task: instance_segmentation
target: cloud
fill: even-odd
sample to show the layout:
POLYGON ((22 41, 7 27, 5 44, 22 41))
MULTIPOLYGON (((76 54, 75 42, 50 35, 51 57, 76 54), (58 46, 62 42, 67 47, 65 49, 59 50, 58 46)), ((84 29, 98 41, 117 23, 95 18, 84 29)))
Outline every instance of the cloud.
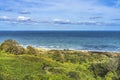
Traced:
POLYGON ((30 14, 32 13, 26 10, 22 10, 24 11, 20 11, 19 14, 30 14))
MULTIPOLYGON (((61 19, 57 18, 52 20, 43 21, 42 19, 41 21, 39 20, 34 19, 34 20, 29 17, 21 16, 16 17, 18 18, 13 18, 6 16, 0 16, 0 21, 6 21, 12 24, 14 23, 15 24, 22 24, 20 23, 25 24, 41 24, 42 23, 47 24, 45 23, 50 24, 54 24, 67 25, 67 24, 74 25, 78 25, 93 26, 120 26, 120 24, 111 22, 107 22, 101 21, 103 22, 97 21, 72 21, 68 19, 61 19)), ((120 19, 113 19, 116 20, 120 20, 120 19)))
POLYGON ((83 21, 79 21, 75 24, 84 25, 103 25, 103 23, 101 22, 91 21, 87 21, 81 22, 83 21))
MULTIPOLYGON (((65 19, 67 20, 59 19, 53 19, 53 23, 55 24, 59 24, 63 25, 67 24, 74 25, 79 25, 92 26, 120 26, 120 24, 118 23, 111 22, 97 21, 72 21, 65 19)), ((100 18, 102 17, 97 17, 100 18)), ((96 19, 96 18, 95 17, 95 19, 96 19)))
POLYGON ((0 16, 0 21, 6 21, 10 19, 9 17, 5 16, 0 16))
POLYGON ((17 24, 22 23, 26 24, 27 23, 28 24, 29 23, 33 24, 31 23, 35 23, 35 21, 33 21, 30 17, 20 16, 19 16, 16 18, 5 16, 0 16, 0 21, 5 21, 6 23, 6 20, 8 24, 8 22, 11 23, 16 23, 17 24))
MULTIPOLYGON (((31 24, 29 25, 35 24, 42 25, 40 24, 45 24, 49 25, 50 24, 52 25, 57 24, 61 26, 62 25, 68 26, 69 29, 70 28, 75 29, 73 26, 79 25, 75 28, 82 29, 78 27, 84 26, 86 27, 97 26, 96 29, 98 29, 102 26, 105 26, 109 28, 110 28, 112 25, 114 30, 114 26, 120 26, 120 18, 119 20, 120 12, 120 0, 50 0, 52 1, 48 0, 1 0, 0 5, 0 18, 1 24, 11 23, 18 24, 16 25, 22 24, 26 25, 31 24), (70 27, 67 25, 73 25, 70 27), (7 16, 2 16, 2 15, 6 15, 7 16), (54 19, 55 18, 57 19, 54 19)), ((24 30, 24 27, 21 27, 21 29, 23 28, 24 30)), ((48 29, 48 26, 45 28, 48 29)))
POLYGON ((120 21, 120 18, 115 18, 111 20, 117 21, 120 21))
POLYGON ((30 17, 20 16, 18 16, 17 19, 19 21, 30 21, 32 19, 30 17))
POLYGON ((120 26, 120 24, 111 22, 100 22, 94 21, 90 21, 82 22, 80 21, 74 24, 82 25, 93 26, 99 26, 97 27, 102 26, 120 26))
POLYGON ((90 17, 90 19, 100 19, 104 17, 99 16, 92 16, 94 17, 90 17))
POLYGON ((72 23, 69 19, 63 20, 64 19, 59 19, 55 18, 57 19, 53 19, 53 23, 58 24, 72 24, 72 23))

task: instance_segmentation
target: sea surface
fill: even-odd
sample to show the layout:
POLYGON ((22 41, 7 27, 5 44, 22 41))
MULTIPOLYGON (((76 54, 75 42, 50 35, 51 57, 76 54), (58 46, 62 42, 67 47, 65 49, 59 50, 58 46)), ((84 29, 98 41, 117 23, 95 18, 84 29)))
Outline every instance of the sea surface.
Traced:
POLYGON ((120 52, 120 31, 0 31, 0 42, 1 44, 4 40, 9 39, 17 40, 21 45, 25 47, 29 45, 36 47, 50 49, 68 49, 79 50, 83 50, 100 51, 107 51, 120 52))

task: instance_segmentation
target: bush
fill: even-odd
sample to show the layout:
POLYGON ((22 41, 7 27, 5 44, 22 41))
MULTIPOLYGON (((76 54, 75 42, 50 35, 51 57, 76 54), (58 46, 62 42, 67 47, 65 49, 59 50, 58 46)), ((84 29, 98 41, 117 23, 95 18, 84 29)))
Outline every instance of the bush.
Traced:
POLYGON ((37 53, 36 49, 31 46, 27 46, 27 53, 30 54, 37 54, 37 53))
POLYGON ((120 56, 118 62, 118 67, 116 72, 120 75, 120 56))
POLYGON ((105 77, 105 76, 109 71, 107 68, 106 64, 104 63, 99 63, 95 64, 92 64, 89 69, 92 70, 95 76, 95 77, 100 76, 101 77, 105 77))
POLYGON ((19 43, 14 40, 8 39, 10 40, 6 40, 1 44, 0 49, 5 51, 6 52, 16 54, 23 54, 24 52, 24 48, 23 47, 19 45, 19 43))
POLYGON ((76 80, 79 80, 80 78, 79 73, 75 71, 72 71, 68 73, 68 75, 71 79, 72 78, 76 80))
POLYGON ((114 72, 118 70, 116 69, 120 70, 118 69, 119 65, 119 58, 111 58, 110 61, 105 65, 107 65, 107 69, 110 71, 114 72))
POLYGON ((1 74, 0 72, 0 80, 4 80, 2 75, 1 74))
MULTIPOLYGON (((108 72, 105 76, 105 79, 108 80, 113 80, 113 78, 114 74, 112 72, 108 72)), ((116 79, 115 78, 115 80, 116 80, 116 79)))
POLYGON ((64 55, 62 51, 56 50, 52 50, 47 53, 51 56, 49 57, 52 58, 52 59, 60 62, 64 62, 64 55))
POLYGON ((24 80, 49 80, 48 76, 42 75, 44 74, 41 74, 37 75, 25 75, 23 79, 24 80))

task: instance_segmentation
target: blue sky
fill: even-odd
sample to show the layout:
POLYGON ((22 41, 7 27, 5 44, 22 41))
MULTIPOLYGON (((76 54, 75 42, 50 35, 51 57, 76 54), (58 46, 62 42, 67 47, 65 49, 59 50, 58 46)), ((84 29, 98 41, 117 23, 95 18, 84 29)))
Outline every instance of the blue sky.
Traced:
POLYGON ((120 30, 120 0, 1 0, 0 3, 0 30, 120 30))

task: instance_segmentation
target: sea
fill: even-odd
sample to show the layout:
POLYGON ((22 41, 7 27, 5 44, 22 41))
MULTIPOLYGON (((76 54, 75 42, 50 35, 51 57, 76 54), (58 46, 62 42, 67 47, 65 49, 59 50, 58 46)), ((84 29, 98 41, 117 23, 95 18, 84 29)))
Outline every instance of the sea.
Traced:
POLYGON ((39 48, 54 49, 67 50, 65 49, 70 50, 81 50, 98 51, 105 51, 120 52, 120 31, 0 31, 0 45, 3 41, 4 43, 4 40, 11 39, 18 41, 23 47, 25 47, 29 45, 35 47, 39 48))

